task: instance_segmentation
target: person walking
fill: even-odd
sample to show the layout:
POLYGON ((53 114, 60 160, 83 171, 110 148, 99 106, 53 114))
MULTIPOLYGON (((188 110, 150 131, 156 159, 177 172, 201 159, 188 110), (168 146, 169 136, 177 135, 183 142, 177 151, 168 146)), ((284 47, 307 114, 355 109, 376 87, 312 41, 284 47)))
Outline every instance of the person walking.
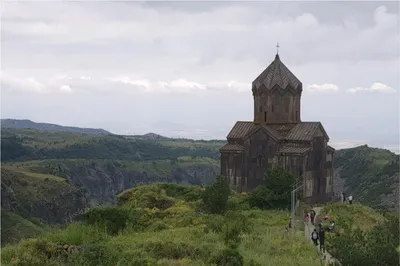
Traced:
POLYGON ((324 253, 325 253, 325 247, 324 243, 325 237, 325 232, 323 228, 321 228, 318 234, 319 239, 320 251, 324 253))
POLYGON ((353 198, 351 194, 348 198, 350 206, 352 204, 353 198))
POLYGON ((316 214, 314 210, 312 210, 311 209, 310 214, 311 223, 314 225, 315 214, 316 214))
POLYGON ((328 228, 328 232, 332 232, 333 231, 335 226, 335 222, 333 221, 332 221, 329 226, 328 228))
POLYGON ((309 214, 307 214, 305 220, 307 224, 309 223, 310 219, 309 214))
POLYGON ((315 228, 311 235, 311 238, 315 246, 318 246, 318 237, 319 239, 318 234, 315 228))
POLYGON ((345 204, 346 200, 346 195, 343 191, 342 196, 343 194, 343 204, 345 204))

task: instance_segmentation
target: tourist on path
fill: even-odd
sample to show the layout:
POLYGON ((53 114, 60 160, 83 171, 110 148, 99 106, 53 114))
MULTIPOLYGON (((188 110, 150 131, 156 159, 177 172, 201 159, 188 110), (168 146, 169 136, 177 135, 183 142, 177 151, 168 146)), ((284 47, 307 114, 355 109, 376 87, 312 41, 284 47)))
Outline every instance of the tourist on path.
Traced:
POLYGON ((315 213, 316 214, 314 210, 311 210, 310 213, 311 222, 314 226, 315 213))
POLYGON ((324 232, 323 228, 321 228, 318 234, 319 240, 320 250, 321 252, 325 252, 325 247, 324 243, 325 237, 325 230, 324 232))
POLYGON ((345 203, 346 199, 346 195, 343 191, 342 196, 343 194, 343 205, 345 203))
POLYGON ((330 232, 333 231, 333 230, 335 226, 335 222, 333 221, 332 221, 328 228, 328 229, 330 232))
POLYGON ((318 245, 318 241, 319 237, 317 232, 315 228, 311 235, 311 238, 315 245, 316 246, 318 245))
POLYGON ((350 206, 352 204, 353 198, 351 194, 348 198, 350 206))

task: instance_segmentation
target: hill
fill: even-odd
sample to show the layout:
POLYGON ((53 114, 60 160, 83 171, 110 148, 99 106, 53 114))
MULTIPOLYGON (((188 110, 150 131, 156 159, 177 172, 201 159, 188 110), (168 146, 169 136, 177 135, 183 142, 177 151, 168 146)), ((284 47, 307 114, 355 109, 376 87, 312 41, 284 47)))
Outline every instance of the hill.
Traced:
POLYGON ((391 209, 399 209, 399 156, 388 150, 368 147, 367 145, 335 151, 334 166, 339 175, 344 181, 344 190, 349 196, 351 193, 356 201, 376 208, 391 209))
POLYGON ((102 129, 85 128, 62 126, 54 124, 44 123, 37 123, 30 120, 8 119, 1 119, 1 128, 5 128, 26 129, 31 129, 51 131, 64 132, 71 132, 88 134, 103 135, 107 135, 112 133, 102 129))
MULTIPOLYGON (((399 228, 400 228, 398 212, 378 211, 359 204, 347 205, 349 204, 331 204, 326 206, 322 210, 321 217, 329 216, 331 220, 334 220, 336 225, 333 231, 327 233, 326 247, 330 253, 344 265, 360 266, 391 265, 398 265, 399 261, 399 228)), ((329 224, 325 221, 324 224, 329 224)))

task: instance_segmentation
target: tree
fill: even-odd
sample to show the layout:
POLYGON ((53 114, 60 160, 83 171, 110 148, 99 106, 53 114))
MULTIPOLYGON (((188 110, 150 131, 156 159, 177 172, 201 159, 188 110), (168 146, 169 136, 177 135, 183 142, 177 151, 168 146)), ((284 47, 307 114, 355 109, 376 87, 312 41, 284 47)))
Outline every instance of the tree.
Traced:
POLYGON ((222 214, 227 210, 228 206, 228 201, 230 190, 228 183, 225 177, 221 176, 216 176, 216 182, 212 185, 206 187, 202 195, 202 200, 204 204, 206 210, 211 213, 218 214, 222 214))
POLYGON ((285 209, 290 207, 290 194, 295 180, 294 176, 290 173, 281 168, 277 168, 270 170, 265 174, 264 181, 262 185, 258 187, 250 193, 248 198, 250 206, 265 209, 275 208, 276 209, 285 208, 285 209))

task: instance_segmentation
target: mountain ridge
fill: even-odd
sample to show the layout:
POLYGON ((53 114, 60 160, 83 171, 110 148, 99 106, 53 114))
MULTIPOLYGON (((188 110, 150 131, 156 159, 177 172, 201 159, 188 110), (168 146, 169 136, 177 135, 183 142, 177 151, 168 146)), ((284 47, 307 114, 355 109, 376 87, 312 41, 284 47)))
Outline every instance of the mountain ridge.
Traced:
POLYGON ((87 134, 102 135, 108 135, 112 133, 103 129, 97 128, 84 128, 80 127, 64 126, 56 124, 37 122, 32 121, 27 119, 10 119, 1 119, 1 128, 28 129, 34 129, 48 131, 52 131, 71 132, 87 134))

